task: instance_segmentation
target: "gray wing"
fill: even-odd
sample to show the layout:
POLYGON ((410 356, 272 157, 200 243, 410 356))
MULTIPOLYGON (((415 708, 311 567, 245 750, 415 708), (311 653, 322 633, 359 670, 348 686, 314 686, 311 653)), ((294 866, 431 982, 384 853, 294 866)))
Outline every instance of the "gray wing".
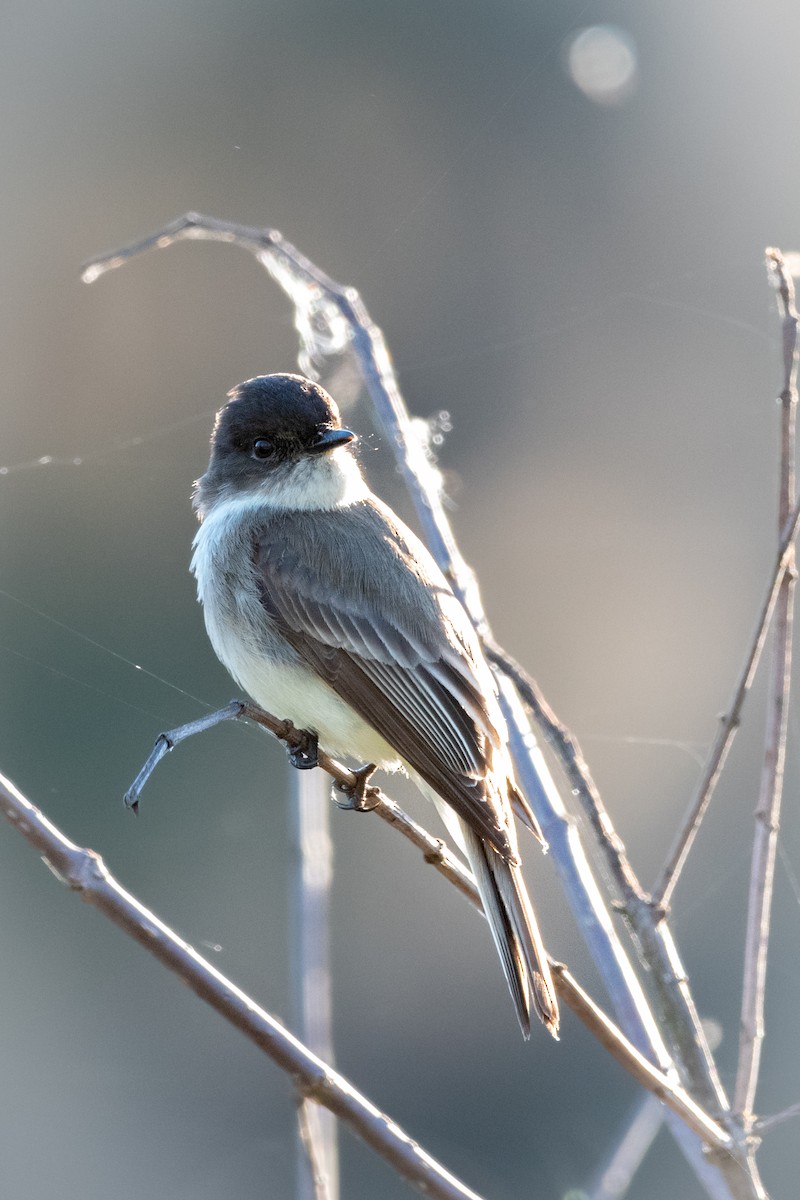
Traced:
POLYGON ((502 718, 498 709, 492 676, 481 656, 472 627, 440 572, 420 542, 380 502, 363 502, 340 511, 275 515, 260 529, 254 547, 254 563, 265 608, 299 656, 369 723, 469 826, 507 858, 515 858, 516 850, 505 793, 514 783, 491 779, 492 758, 501 743, 502 718))

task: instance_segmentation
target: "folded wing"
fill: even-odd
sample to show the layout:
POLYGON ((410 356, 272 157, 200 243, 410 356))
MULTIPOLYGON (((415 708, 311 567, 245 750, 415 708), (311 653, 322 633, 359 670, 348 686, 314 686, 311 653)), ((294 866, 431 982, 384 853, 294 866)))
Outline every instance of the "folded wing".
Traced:
POLYGON ((339 513, 293 514, 289 523, 276 514, 260 531, 253 554, 264 606, 300 657, 395 748, 404 759, 479 837, 486 838, 505 859, 517 858, 508 800, 514 782, 492 778, 492 762, 502 743, 502 723, 493 678, 479 651, 470 623, 426 549, 381 503, 364 502, 348 508, 346 534, 339 513), (347 555, 341 553, 341 537, 347 536, 347 555))

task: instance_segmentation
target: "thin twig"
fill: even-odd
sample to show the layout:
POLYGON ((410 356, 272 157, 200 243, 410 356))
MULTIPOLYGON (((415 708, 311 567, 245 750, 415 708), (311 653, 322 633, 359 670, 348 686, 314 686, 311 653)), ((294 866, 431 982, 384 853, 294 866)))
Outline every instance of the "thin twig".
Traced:
MULTIPOLYGON (((291 749, 300 748, 307 744, 307 735, 301 730, 297 730, 290 721, 280 720, 251 702, 234 700, 221 709, 175 729, 159 735, 152 751, 124 798, 128 807, 138 811, 142 790, 161 759, 184 740, 228 720, 249 720, 271 732, 291 749)), ((471 875, 450 852, 442 839, 434 838, 374 785, 366 789, 370 811, 374 811, 389 824, 395 826, 423 855, 425 861, 430 863, 482 912, 482 907, 471 875)), ((357 781, 354 772, 319 747, 317 753, 318 765, 337 782, 347 788, 353 788, 357 781)))
MULTIPOLYGON (((316 1100, 334 1113, 410 1182, 428 1195, 445 1200, 480 1200, 365 1098, 342 1076, 322 1062, 275 1020, 116 882, 99 855, 72 843, 7 778, 0 774, 0 811, 39 853, 54 875, 87 900, 189 984, 194 992, 239 1029, 291 1076, 300 1095, 316 1100)), ((731 1136, 707 1115, 682 1088, 646 1060, 575 981, 564 965, 550 960, 560 997, 633 1077, 655 1095, 712 1149, 728 1155, 734 1148, 731 1136)), ((370 808, 404 833, 415 844, 426 848, 425 858, 480 910, 480 898, 472 876, 454 860, 440 840, 427 834, 388 798, 370 793, 370 808)), ((325 769, 339 781, 354 786, 354 774, 325 754, 325 769)))
MULTIPOLYGON (((711 1196, 730 1196, 740 1200, 765 1200, 766 1195, 749 1144, 739 1144, 737 1127, 733 1126, 729 1132, 736 1140, 734 1154, 713 1158, 703 1153, 701 1143, 687 1138, 687 1129, 673 1120, 669 1121, 670 1129, 699 1180, 711 1196), (712 1161, 718 1170, 712 1170, 712 1161)), ((564 812, 561 820, 548 823, 544 830, 555 856, 562 849, 559 838, 574 839, 571 856, 580 864, 585 855, 573 825, 564 812)), ((676 972, 679 960, 669 964, 667 972, 661 967, 654 951, 659 942, 664 949, 667 944, 666 936, 649 947, 651 954, 649 960, 656 964, 653 974, 653 982, 660 986, 670 982, 691 1002, 688 981, 685 976, 679 977, 676 972)), ((511 683, 501 676, 499 682, 514 715, 509 730, 512 747, 517 736, 525 737, 523 730, 529 730, 518 694, 511 683)), ((542 756, 531 735, 526 744, 529 754, 542 756)), ((698 1051, 707 1045, 701 1028, 697 1045, 698 1051)), ((557 794, 551 800, 552 811, 556 812, 560 801, 557 794)), ((691 1031, 682 1034, 691 1045, 691 1031)), ((620 1017, 620 1027, 627 1032, 624 1020, 620 1017)), ((597 907, 591 917, 606 909, 597 907)), ((658 924, 666 930, 666 922, 662 919, 658 924)), ((716 1115, 716 1108, 709 1108, 710 1113, 716 1115)), ((682 1016, 678 1012, 675 1020, 680 1021, 682 1016)))
POLYGON ((307 1097, 298 1096, 297 1111, 298 1138, 302 1151, 298 1174, 298 1200, 329 1200, 331 1176, 325 1162, 325 1136, 319 1124, 323 1113, 335 1123, 332 1113, 322 1110, 307 1097))
MULTIPOLYGON (((654 1067, 629 1041, 580 986, 564 965, 550 959, 555 985, 560 997, 597 1039, 637 1081, 652 1092, 710 1146, 729 1154, 736 1150, 732 1136, 709 1116, 672 1077, 654 1067)), ((150 756, 126 797, 130 807, 138 806, 142 791, 155 767, 168 751, 190 737, 224 721, 248 719, 268 730, 291 747, 304 744, 304 734, 287 721, 282 721, 254 704, 234 701, 222 709, 179 728, 160 735, 150 756)), ((441 839, 435 839, 374 785, 367 789, 367 810, 375 813, 398 830, 423 853, 424 858, 465 896, 479 912, 483 910, 473 876, 454 858, 441 839)), ((356 780, 354 773, 320 748, 318 752, 319 765, 338 783, 352 788, 356 780)))
MULTIPOLYGON (((789 559, 777 599, 765 752, 757 810, 752 857, 746 935, 738 1066, 733 1101, 746 1129, 752 1128, 762 1043, 764 1036, 764 1003, 774 875, 785 761, 791 674, 793 607, 796 573, 793 556, 789 559)), ((781 394, 781 456, 779 506, 779 531, 784 528, 794 501, 794 474, 795 470, 798 344, 798 324, 793 283, 778 249, 767 249, 766 256, 770 281, 777 290, 783 321, 784 382, 781 394)))
POLYGON ((730 1134, 708 1116, 683 1089, 673 1084, 642 1055, 624 1039, 617 1028, 594 1003, 563 967, 554 963, 553 967, 558 989, 566 1004, 586 1025, 591 1027, 597 1038, 618 1061, 622 1061, 620 1055, 624 1053, 628 1070, 640 1084, 649 1090, 674 1112, 707 1144, 728 1154, 736 1148, 730 1134), (682 1099, 680 1112, 674 1102, 677 1095, 682 1099))
MULTIPOLYGON (((330 962, 330 907, 333 872, 333 849, 329 826, 330 818, 329 785, 322 772, 305 770, 290 771, 292 783, 289 798, 290 819, 293 833, 290 954, 292 965, 295 1024, 299 1037, 318 1058, 334 1065, 332 1025, 332 996, 330 962)), ((298 1148, 296 1200, 339 1200, 339 1183, 337 1131, 334 1115, 304 1099, 298 1106, 298 1148)))
POLYGON ((481 1200, 424 1150, 392 1120, 356 1090, 350 1082, 319 1059, 280 1024, 114 880, 99 854, 72 844, 9 780, 0 775, 0 811, 37 850, 56 877, 103 913, 188 984, 195 993, 242 1032, 290 1076, 300 1096, 311 1098, 339 1117, 403 1177, 425 1195, 440 1200, 481 1200))
POLYGON ((654 1096, 648 1095, 639 1101, 627 1122, 626 1128, 598 1174, 595 1182, 585 1194, 586 1200, 620 1200, 626 1196, 636 1174, 656 1137, 663 1126, 663 1109, 654 1096))
POLYGON ((587 815, 612 875, 622 895, 621 909, 639 944, 643 958, 650 966, 655 1006, 683 1081, 708 1112, 727 1114, 730 1106, 689 987, 688 980, 664 912, 652 904, 636 876, 574 736, 558 719, 535 682, 511 656, 493 642, 485 641, 484 645, 489 660, 513 682, 521 699, 529 708, 558 753, 572 788, 587 815))
MULTIPOLYGON (((621 1200, 627 1194, 642 1163, 665 1122, 666 1109, 649 1093, 638 1102, 628 1117, 613 1149, 606 1155, 603 1165, 596 1173, 592 1183, 588 1188, 585 1200, 621 1200)), ((722 1039, 722 1028, 715 1021, 706 1021, 703 1027, 711 1050, 716 1050, 722 1039)))
POLYGON ((588 802, 585 807, 615 880, 626 898, 634 896, 644 902, 647 898, 627 858, 625 847, 615 829, 575 736, 559 719, 545 698, 539 685, 512 656, 489 637, 483 637, 483 647, 488 660, 514 682, 520 696, 556 751, 575 795, 584 794, 588 802))
MULTIPOLYGON (((456 590, 480 635, 491 636, 475 578, 459 551, 442 504, 441 481, 428 448, 406 409, 381 330, 375 325, 355 289, 338 284, 274 230, 249 227, 189 212, 148 237, 84 264, 83 279, 90 283, 142 253, 188 239, 216 240, 236 245, 254 254, 291 299, 307 359, 343 349, 348 341, 360 364, 375 411, 384 427, 415 506, 430 550, 456 590)), ((607 986, 620 1021, 633 1041, 665 1069, 670 1061, 642 989, 612 924, 575 831, 571 828, 544 760, 534 761, 529 728, 518 727, 511 743, 520 782, 533 806, 540 805, 539 817, 578 923, 607 986)), ((512 725, 514 719, 505 703, 506 716, 512 725)))
POLYGON ((761 1118, 754 1122, 752 1131, 757 1135, 761 1135, 766 1131, 775 1127, 789 1120, 800 1117, 800 1102, 793 1105, 777 1113, 767 1117, 761 1118))
POLYGON ((673 892, 706 812, 740 723, 742 709, 757 670, 777 601, 782 581, 794 554, 794 543, 800 527, 800 500, 789 513, 785 523, 763 602, 757 618, 754 634, 726 713, 720 719, 720 724, 694 795, 678 834, 652 893, 653 903, 665 908, 669 906, 673 892))
MULTIPOLYGON (((337 284, 274 231, 251 228, 190 213, 139 242, 87 264, 83 277, 88 283, 146 250, 165 247, 182 238, 219 239, 254 253, 294 303, 296 324, 304 346, 303 366, 347 349, 348 342, 358 359, 376 412, 387 432, 431 550, 465 606, 480 636, 491 637, 474 575, 460 555, 442 505, 441 480, 429 452, 403 402, 384 339, 354 289, 337 284)), ((606 984, 619 1019, 632 1041, 663 1067, 671 1062, 642 990, 615 931, 575 829, 567 815, 516 694, 502 688, 504 713, 509 724, 510 746, 521 785, 535 807, 577 921, 606 984)), ((699 1143, 687 1140, 681 1126, 671 1126, 697 1175, 711 1195, 748 1198, 764 1196, 753 1162, 739 1161, 731 1171, 724 1164, 725 1184, 710 1174, 699 1143)))

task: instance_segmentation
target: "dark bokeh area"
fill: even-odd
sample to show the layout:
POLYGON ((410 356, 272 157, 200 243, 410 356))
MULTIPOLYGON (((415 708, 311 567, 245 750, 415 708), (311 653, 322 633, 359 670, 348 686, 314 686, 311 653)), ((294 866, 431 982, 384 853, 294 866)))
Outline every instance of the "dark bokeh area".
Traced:
MULTIPOLYGON (((441 451, 460 546, 477 571, 497 637, 533 672, 578 737, 644 881, 658 871, 741 663, 774 551, 781 329, 762 265, 764 245, 800 245, 796 2, 722 7, 711 0, 580 4, 437 0, 392 6, 348 0, 138 0, 137 4, 6 0, 0 22, 2 276, 0 438, 0 767, 73 839, 99 850, 120 880, 269 1009, 289 1020, 287 764, 281 751, 254 730, 225 726, 185 745, 163 764, 135 821, 119 801, 158 732, 229 699, 235 690, 207 643, 188 570, 191 482, 205 467, 211 416, 233 384, 258 372, 294 369, 297 345, 288 304, 253 259, 224 245, 179 245, 84 287, 78 267, 87 257, 146 233, 188 209, 279 229, 338 280, 356 285, 387 336, 410 408, 424 418, 447 409, 454 425, 441 451), (569 48, 580 28, 614 24, 636 76, 611 97, 580 90, 569 48)), ((292 1090, 276 1069, 110 924, 66 893, 11 827, 1 828, 0 1139, 4 1195, 71 1200, 291 1197, 294 1158, 292 1090)), ((468 907, 379 821, 336 812, 333 948, 337 1054, 343 1072, 472 1187, 495 1200, 525 1195, 560 1200, 592 1181, 639 1095, 569 1014, 558 1045, 539 1031, 523 1046, 488 936, 468 907)), ((735 1071, 747 870, 763 743, 762 682, 675 900, 675 927, 702 1013, 722 1023, 721 1069, 729 1086, 735 1071)), ((798 736, 792 721, 759 1107, 766 1114, 800 1100, 798 736)), ((529 844, 525 860, 550 947, 606 1003, 551 867, 529 844)), ((631 1200, 695 1200, 701 1193, 669 1136, 662 1132, 630 1192, 631 1200)), ((410 1192, 372 1153, 342 1134, 343 1196, 400 1199, 410 1192)), ((364 435, 363 459, 375 487, 410 519, 413 514, 363 400, 347 417, 364 435)), ((796 1192, 797 1126, 769 1133, 760 1160, 773 1196, 796 1192)), ((438 832, 434 816, 394 781, 391 790, 438 832)))

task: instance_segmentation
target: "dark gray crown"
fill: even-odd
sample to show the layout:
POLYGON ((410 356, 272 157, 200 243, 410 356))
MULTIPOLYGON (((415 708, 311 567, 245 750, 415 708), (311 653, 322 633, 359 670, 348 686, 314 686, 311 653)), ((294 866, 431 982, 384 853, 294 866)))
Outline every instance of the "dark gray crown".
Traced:
POLYGON ((203 511, 214 498, 223 492, 247 487, 271 472, 289 469, 298 459, 355 440, 352 434, 336 438, 334 432, 342 429, 338 407, 333 399, 321 386, 302 376, 288 373, 258 376, 241 383, 230 392, 227 404, 218 412, 211 438, 211 456, 207 471, 197 483, 194 500, 195 507, 203 511), (262 456, 254 451, 266 446, 266 453, 262 456))
POLYGON ((341 420, 336 402, 321 386, 302 376, 293 374, 272 374, 252 378, 240 384, 229 393, 229 401, 218 413, 212 439, 213 445, 220 449, 231 448, 246 449, 259 437, 273 440, 287 451, 300 451, 313 443, 322 428, 341 428, 341 420))

